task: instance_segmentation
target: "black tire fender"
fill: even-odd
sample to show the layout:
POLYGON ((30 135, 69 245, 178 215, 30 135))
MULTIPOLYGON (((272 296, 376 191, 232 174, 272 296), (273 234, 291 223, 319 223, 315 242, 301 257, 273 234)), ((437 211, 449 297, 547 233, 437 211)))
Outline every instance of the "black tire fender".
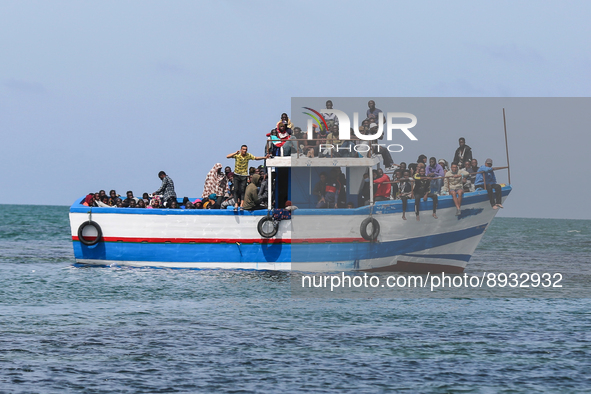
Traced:
POLYGON ((375 241, 379 235, 380 231, 380 227, 379 223, 376 219, 372 217, 368 217, 362 221, 360 228, 360 232, 362 237, 366 240, 371 241, 375 241), (371 235, 367 230, 371 222, 372 230, 371 235))
POLYGON ((91 220, 89 220, 81 224, 78 230, 78 238, 81 243, 88 246, 91 246, 96 244, 101 240, 102 236, 102 230, 100 226, 95 222, 91 220), (91 240, 86 240, 83 236, 83 230, 88 226, 92 226, 96 229, 97 233, 97 235, 95 239, 91 240))
POLYGON ((272 217, 266 216, 265 215, 258 223, 258 224, 257 228, 260 235, 265 238, 270 238, 276 235, 278 231, 278 222, 275 221, 272 217), (264 225, 267 221, 269 221, 273 223, 273 227, 272 231, 266 232, 265 231, 263 227, 264 225))

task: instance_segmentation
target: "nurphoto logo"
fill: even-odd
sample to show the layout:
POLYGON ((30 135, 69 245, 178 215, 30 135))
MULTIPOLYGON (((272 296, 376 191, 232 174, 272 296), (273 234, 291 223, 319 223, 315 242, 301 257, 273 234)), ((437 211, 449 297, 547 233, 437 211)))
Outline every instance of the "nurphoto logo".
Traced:
MULTIPOLYGON (((417 117, 411 113, 399 112, 388 112, 385 121, 383 112, 379 112, 375 127, 370 128, 371 134, 366 130, 361 131, 359 127, 359 117, 358 112, 353 112, 353 127, 351 128, 350 118, 345 112, 331 108, 317 111, 309 107, 302 107, 310 112, 302 112, 310 117, 307 123, 307 139, 314 139, 314 125, 313 120, 317 122, 318 126, 328 132, 329 128, 322 113, 332 113, 338 118, 339 128, 338 140, 351 140, 351 129, 354 133, 356 138, 365 141, 373 141, 382 140, 384 136, 384 122, 386 126, 385 138, 391 142, 394 130, 401 130, 410 140, 415 141, 419 140, 415 136, 409 129, 413 128, 417 123, 417 117), (409 119, 410 123, 395 123, 393 119, 409 119)), ((370 145, 373 146, 381 146, 388 149, 389 152, 402 152, 403 146, 399 144, 391 144, 375 143, 370 145)), ((363 153, 371 149, 369 145, 355 145, 354 150, 363 153)), ((340 147, 329 144, 321 144, 320 149, 335 149, 338 151, 340 147)))

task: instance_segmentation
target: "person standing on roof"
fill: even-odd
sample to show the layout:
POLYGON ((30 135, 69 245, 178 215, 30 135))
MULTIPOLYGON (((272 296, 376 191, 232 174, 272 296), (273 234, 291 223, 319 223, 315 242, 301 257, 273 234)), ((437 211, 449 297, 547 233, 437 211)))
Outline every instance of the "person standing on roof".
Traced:
POLYGON ((227 155, 228 159, 235 158, 235 166, 233 179, 234 187, 235 210, 243 207, 245 191, 248 177, 248 164, 250 160, 263 160, 269 157, 269 154, 262 157, 257 157, 247 152, 248 150, 247 145, 242 145, 240 150, 227 155))
POLYGON ((163 170, 158 173, 158 177, 163 181, 159 189, 152 194, 157 195, 163 195, 162 199, 164 207, 169 207, 173 200, 176 200, 176 192, 175 194, 174 184, 172 180, 163 170))
MULTIPOLYGON (((366 116, 370 121, 370 123, 377 123, 378 121, 379 113, 383 113, 383 111, 377 108, 376 108, 374 100, 370 100, 368 103, 368 109, 366 112, 366 116)), ((385 122, 385 119, 383 119, 383 122, 385 122)))

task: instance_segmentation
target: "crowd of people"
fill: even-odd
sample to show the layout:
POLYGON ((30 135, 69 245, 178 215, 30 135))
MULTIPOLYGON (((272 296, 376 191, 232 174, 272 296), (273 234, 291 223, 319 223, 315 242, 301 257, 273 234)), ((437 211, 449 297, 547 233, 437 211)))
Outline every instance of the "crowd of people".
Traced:
MULTIPOLYGON (((207 174, 201 198, 191 201, 185 197, 182 202, 178 202, 172 179, 162 170, 158 175, 162 182, 160 188, 151 194, 143 193, 142 198, 134 197, 133 191, 128 191, 124 199, 112 189, 107 197, 105 190, 87 195, 83 202, 86 206, 104 207, 210 209, 258 210, 268 208, 269 179, 264 166, 249 167, 250 161, 262 160, 276 156, 289 156, 293 153, 299 152, 309 157, 359 157, 360 153, 350 148, 356 144, 366 144, 368 141, 342 141, 338 139, 339 118, 330 112, 333 104, 329 99, 326 103, 326 112, 321 114, 324 119, 320 126, 314 124, 314 139, 308 140, 300 127, 294 127, 287 114, 283 113, 275 126, 267 136, 264 156, 253 156, 245 145, 225 157, 235 160, 234 172, 229 166, 222 169, 222 163, 216 163, 207 174), (323 149, 323 144, 332 144, 346 149, 323 149)), ((487 190, 493 209, 503 208, 501 201, 501 186, 497 183, 491 159, 486 159, 485 165, 479 166, 464 138, 460 138, 451 166, 445 159, 420 155, 415 163, 394 163, 388 150, 380 146, 371 147, 371 152, 382 156, 385 170, 377 169, 372 171, 373 187, 370 187, 370 172, 365 173, 358 191, 357 207, 369 204, 371 192, 374 201, 401 200, 403 208, 402 218, 406 221, 407 199, 414 199, 416 220, 420 220, 420 201, 432 200, 433 210, 432 217, 437 218, 438 195, 451 195, 456 208, 456 215, 460 215, 463 193, 482 189, 487 190)), ((346 179, 340 168, 335 167, 328 173, 322 173, 312 193, 318 198, 316 208, 355 208, 355 204, 347 200, 346 179)), ((383 112, 376 108, 374 100, 369 100, 365 119, 359 129, 362 134, 371 135, 376 133, 379 121, 385 121, 379 114, 383 112)), ((291 203, 287 201, 284 205, 289 207, 291 203)))
MULTIPOLYGON (((262 160, 270 156, 258 157, 248 153, 248 146, 243 145, 241 149, 226 156, 235 159, 235 168, 233 172, 228 165, 222 172, 222 163, 216 163, 208 173, 205 180, 202 197, 192 201, 186 197, 179 204, 172 179, 162 170, 158 175, 162 182, 160 188, 151 194, 144 192, 141 198, 135 197, 133 191, 127 191, 126 198, 122 198, 115 190, 111 190, 107 197, 105 190, 94 193, 89 193, 81 203, 86 206, 97 207, 142 208, 150 209, 157 208, 180 209, 241 209, 250 210, 267 209, 268 186, 267 175, 263 165, 256 167, 249 167, 249 160, 262 160)), ((288 201, 284 206, 288 207, 292 204, 288 201)))
POLYGON ((432 216, 437 219, 438 196, 451 195, 456 208, 456 215, 461 215, 461 206, 464 193, 481 189, 487 190, 492 209, 502 208, 501 187, 497 182, 494 171, 492 159, 486 159, 484 165, 479 166, 477 159, 471 158, 471 150, 465 143, 465 138, 459 138, 460 145, 456 152, 456 160, 448 168, 448 162, 444 159, 428 158, 424 155, 419 156, 416 163, 410 163, 402 162, 396 166, 390 177, 382 169, 373 170, 372 176, 374 185, 370 189, 369 180, 369 173, 364 174, 364 178, 358 193, 358 206, 369 204, 370 198, 370 192, 372 192, 374 201, 401 200, 403 211, 402 219, 406 220, 407 203, 410 198, 415 200, 415 218, 420 221, 420 201, 432 200, 433 209, 432 216))

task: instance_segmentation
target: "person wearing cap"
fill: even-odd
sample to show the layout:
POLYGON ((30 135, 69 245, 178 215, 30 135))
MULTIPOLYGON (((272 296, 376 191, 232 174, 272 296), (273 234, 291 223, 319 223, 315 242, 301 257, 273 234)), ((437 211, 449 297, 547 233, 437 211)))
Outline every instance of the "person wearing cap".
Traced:
POLYGON ((485 181, 486 183, 486 189, 488 193, 489 197, 490 203, 493 209, 503 208, 502 203, 502 195, 501 186, 497 184, 496 177, 494 173, 494 169, 492 167, 493 162, 491 158, 487 158, 484 165, 479 168, 476 176, 475 185, 475 189, 485 189, 485 181))
POLYGON ((472 160, 472 153, 471 148, 465 143, 465 139, 466 138, 463 137, 459 138, 459 146, 456 150, 454 155, 454 159, 452 163, 459 164, 457 165, 462 166, 464 162, 468 160, 472 160))
POLYGON ((444 172, 450 171, 449 170, 448 162, 444 159, 439 159, 438 164, 443 168, 444 172))

